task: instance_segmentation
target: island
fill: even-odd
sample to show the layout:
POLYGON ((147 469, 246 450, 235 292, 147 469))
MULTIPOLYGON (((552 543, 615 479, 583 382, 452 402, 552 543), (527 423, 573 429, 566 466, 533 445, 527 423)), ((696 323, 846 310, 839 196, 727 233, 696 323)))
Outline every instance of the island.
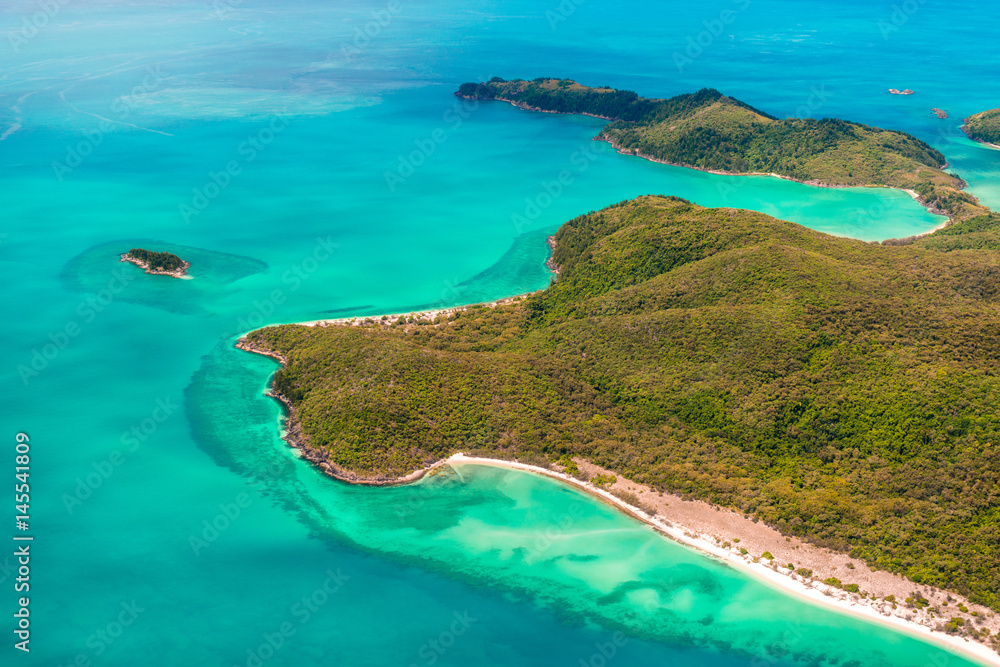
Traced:
POLYGON ((153 275, 165 275, 177 278, 183 278, 190 267, 190 263, 171 253, 154 251, 138 248, 133 248, 124 254, 120 255, 120 261, 133 263, 141 268, 145 269, 145 273, 153 275))
MULTIPOLYGON (((995 647, 1000 605, 1000 524, 995 520, 1000 480, 1000 268, 1000 215, 970 218, 907 245, 882 245, 826 235, 764 214, 727 208, 706 209, 674 197, 646 196, 572 219, 557 230, 553 260, 560 272, 551 287, 517 300, 435 313, 268 327, 249 333, 238 346, 280 360, 271 391, 288 406, 288 440, 327 473, 352 482, 383 483, 411 479, 458 452, 554 469, 617 493, 640 516, 692 500, 732 509, 777 535, 766 551, 779 559, 793 538, 831 555, 826 573, 820 566, 784 568, 791 577, 816 577, 856 600, 995 647), (876 594, 861 572, 896 573, 901 584, 876 594), (853 569, 829 570, 847 557, 853 569)), ((718 539, 719 548, 743 548, 718 539)))
POLYGON ((996 148, 1000 148, 1000 109, 993 109, 976 114, 966 119, 963 128, 967 135, 974 140, 984 143, 996 148))
POLYGON ((910 89, 905 89, 901 91, 895 88, 891 88, 887 91, 891 94, 898 95, 912 95, 916 92, 910 89))
POLYGON ((768 174, 816 185, 892 187, 908 191, 933 212, 948 216, 952 222, 990 213, 974 196, 964 191, 964 181, 944 171, 947 163, 943 154, 910 134, 836 119, 780 119, 710 88, 668 99, 646 99, 633 92, 606 87, 590 88, 569 80, 548 78, 506 81, 497 77, 486 83, 464 83, 456 94, 461 97, 482 100, 502 100, 527 110, 589 115, 611 121, 595 138, 610 142, 618 151, 669 164, 724 174, 768 174))
POLYGON ((940 119, 947 119, 949 116, 948 112, 942 109, 934 107, 931 111, 940 119))

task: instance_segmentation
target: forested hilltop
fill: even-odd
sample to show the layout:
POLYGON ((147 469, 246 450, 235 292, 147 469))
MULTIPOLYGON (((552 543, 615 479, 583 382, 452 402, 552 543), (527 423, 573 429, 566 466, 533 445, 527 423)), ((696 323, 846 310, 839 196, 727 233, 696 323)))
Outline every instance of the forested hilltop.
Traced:
POLYGON ((285 325, 249 333, 249 345, 287 360, 273 384, 292 406, 304 446, 343 469, 375 477, 403 475, 458 451, 525 460, 556 461, 568 454, 587 458, 632 480, 740 510, 778 528, 920 582, 950 589, 1000 610, 1000 254, 1000 216, 973 219, 906 246, 882 246, 823 234, 751 211, 702 208, 672 197, 645 197, 573 219, 558 230, 555 258, 562 275, 550 288, 513 305, 471 308, 426 322, 319 327, 285 325))
POLYGON ((989 212, 973 195, 963 191, 963 181, 942 171, 946 163, 943 154, 910 134, 834 119, 808 119, 790 118, 781 120, 710 88, 668 99, 646 99, 633 92, 604 87, 590 88, 569 80, 547 78, 506 81, 495 77, 489 83, 464 83, 456 94, 475 99, 508 101, 524 108, 555 112, 594 115, 611 121, 598 136, 623 152, 687 167, 735 174, 771 173, 801 181, 831 186, 886 186, 917 191, 925 205, 958 221, 989 212))
POLYGON ((972 139, 996 145, 1000 145, 1000 109, 994 109, 976 114, 966 119, 963 129, 972 139))

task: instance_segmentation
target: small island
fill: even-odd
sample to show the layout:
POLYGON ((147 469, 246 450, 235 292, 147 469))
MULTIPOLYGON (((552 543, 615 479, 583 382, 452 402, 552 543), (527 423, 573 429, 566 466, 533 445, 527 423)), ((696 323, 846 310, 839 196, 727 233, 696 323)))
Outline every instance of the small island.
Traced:
POLYGON ((177 278, 184 277, 190 263, 171 253, 154 251, 138 248, 134 248, 120 256, 120 261, 132 263, 144 269, 147 274, 156 275, 165 275, 177 278))
POLYGON ((905 89, 901 91, 894 88, 890 88, 888 92, 895 95, 911 95, 916 92, 910 89, 905 89))
POLYGON ((748 175, 765 174, 825 187, 890 187, 908 191, 933 213, 949 216, 952 222, 973 218, 991 212, 965 189, 964 181, 944 171, 947 164, 944 154, 911 134, 839 119, 780 118, 710 88, 665 99, 643 98, 633 91, 588 87, 567 79, 506 80, 496 77, 487 82, 462 84, 455 95, 468 99, 505 101, 521 109, 544 112, 588 115, 610 121, 595 138, 609 142, 618 152, 658 162, 720 174, 748 175))
POLYGON ((947 119, 949 116, 948 112, 942 109, 934 107, 931 111, 940 119, 947 119))
POLYGON ((970 138, 1000 149, 1000 109, 994 109, 975 114, 966 119, 963 129, 970 138))

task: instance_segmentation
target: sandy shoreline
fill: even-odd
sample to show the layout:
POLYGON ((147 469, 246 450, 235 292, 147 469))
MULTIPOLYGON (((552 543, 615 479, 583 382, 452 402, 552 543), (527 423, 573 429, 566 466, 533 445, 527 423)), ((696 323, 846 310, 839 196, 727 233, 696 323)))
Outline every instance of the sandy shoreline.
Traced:
POLYGON ((650 515, 607 491, 563 473, 523 463, 469 456, 458 453, 438 463, 433 467, 446 463, 450 465, 472 464, 511 468, 552 478, 580 489, 612 505, 629 515, 651 526, 665 536, 718 559, 774 587, 798 597, 869 621, 883 624, 936 644, 987 665, 1000 665, 1000 655, 985 645, 956 636, 946 634, 898 616, 884 614, 863 600, 852 600, 850 594, 818 582, 809 582, 781 567, 773 569, 766 564, 766 559, 741 554, 736 547, 723 548, 715 537, 695 532, 674 522, 650 515))
MULTIPOLYGON (((546 476, 579 488, 654 528, 663 535, 720 560, 790 594, 874 622, 886 624, 985 664, 1000 667, 1000 655, 987 645, 932 629, 960 613, 956 606, 961 603, 980 614, 980 624, 1000 635, 1000 618, 984 607, 972 604, 960 596, 913 583, 900 576, 884 572, 872 572, 861 561, 789 537, 728 509, 657 492, 579 458, 579 468, 588 475, 615 474, 619 480, 608 487, 611 491, 624 492, 637 499, 642 509, 597 486, 557 471, 514 461, 474 457, 458 453, 402 477, 365 477, 337 466, 326 453, 311 447, 304 437, 291 402, 271 387, 266 394, 284 404, 287 414, 284 440, 324 474, 346 483, 370 486, 394 486, 417 482, 430 472, 444 465, 478 464, 504 467, 546 476), (917 590, 934 605, 954 605, 937 617, 927 610, 906 608, 902 601, 917 590), (864 597, 821 583, 824 579, 839 575, 845 584, 860 580, 864 597), (797 569, 807 565, 811 576, 804 576, 782 565, 793 562, 797 569), (894 605, 883 598, 894 594, 900 604, 894 605), (846 564, 849 574, 837 569, 837 563, 846 564), (759 556, 765 552, 773 553, 774 561, 759 556), (653 507, 655 516, 645 511, 653 507)), ((255 346, 242 337, 235 346, 245 351, 267 356, 284 365, 288 360, 281 355, 255 346)), ((339 320, 319 320, 306 326, 357 326, 359 317, 339 320)), ((462 310, 458 308, 407 315, 425 315, 462 310)), ((492 303, 496 306, 522 299, 524 295, 492 303)), ((389 321, 366 319, 388 325, 389 321)))
MULTIPOLYGON (((359 326, 367 324, 376 324, 391 325, 401 319, 407 321, 411 320, 431 322, 440 316, 445 316, 459 312, 464 312, 473 307, 480 307, 493 308, 517 302, 543 290, 517 295, 496 301, 458 306, 448 308, 371 316, 358 316, 290 323, 302 326, 359 326)), ((549 264, 549 269, 558 274, 558 269, 549 264)))
MULTIPOLYGON (((963 618, 968 627, 988 628, 994 636, 1000 635, 1000 619, 994 612, 954 594, 920 585, 890 573, 872 571, 862 562, 788 536, 738 513, 703 502, 657 492, 583 460, 576 461, 586 476, 615 474, 619 480, 605 489, 554 470, 507 460, 471 457, 458 453, 402 477, 365 477, 334 464, 326 453, 311 447, 301 430, 293 404, 271 386, 267 394, 284 404, 287 415, 282 438, 326 475, 346 483, 371 486, 393 486, 417 482, 433 470, 446 465, 477 464, 499 466, 543 475, 572 485, 612 505, 668 537, 724 562, 792 595, 871 621, 888 625, 984 664, 1000 666, 1000 653, 983 643, 935 629, 955 617, 963 618), (832 576, 859 585, 861 595, 821 583, 832 576), (912 609, 903 603, 912 594, 919 594, 929 601, 929 609, 912 609), (633 498, 639 506, 628 503, 611 491, 633 498), (772 553, 773 561, 762 557, 763 553, 772 553), (964 604, 967 612, 961 613, 957 605, 964 604), (795 563, 795 569, 786 568, 785 563, 795 563), (894 595, 898 605, 889 601, 894 595)), ((475 307, 495 307, 521 301, 535 292, 487 303, 397 314, 320 320, 296 323, 303 326, 415 325, 418 321, 434 323, 438 318, 475 307)), ((236 348, 267 356, 285 365, 286 357, 250 343, 241 335, 236 348)), ((558 268, 550 261, 550 268, 558 275, 558 268)), ((554 252, 554 236, 548 240, 554 252)), ((916 198, 918 193, 906 190, 916 198)))
POLYGON ((962 125, 960 129, 964 132, 969 139, 975 142, 986 146, 991 148, 1000 150, 1000 145, 994 144, 990 142, 974 137, 970 131, 967 126, 967 122, 970 118, 966 118, 962 125))

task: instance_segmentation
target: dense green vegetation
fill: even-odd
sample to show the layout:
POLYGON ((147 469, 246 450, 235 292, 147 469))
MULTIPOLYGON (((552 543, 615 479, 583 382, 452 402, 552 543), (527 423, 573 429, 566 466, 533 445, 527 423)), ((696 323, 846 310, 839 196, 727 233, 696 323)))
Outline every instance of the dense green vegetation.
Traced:
POLYGON ((543 78, 532 81, 494 79, 484 84, 464 83, 457 94, 471 98, 507 100, 527 108, 567 113, 585 113, 612 120, 598 135, 622 151, 683 166, 729 173, 772 173, 802 181, 837 186, 889 186, 917 191, 926 205, 959 220, 989 212, 971 195, 962 191, 963 181, 942 171, 946 159, 940 152, 910 134, 834 119, 779 119, 710 88, 668 99, 646 99, 630 91, 586 87, 568 80, 543 78))
POLYGON ((550 288, 514 305, 472 308, 430 323, 314 328, 292 325, 253 331, 250 341, 289 358, 274 383, 291 400, 310 444, 342 466, 364 474, 402 474, 457 451, 555 461, 578 455, 643 484, 739 509, 777 528, 930 585, 949 588, 1000 610, 1000 256, 992 250, 1000 240, 1000 217, 972 220, 908 245, 885 246, 829 236, 749 211, 703 208, 670 197, 645 197, 571 220, 558 231, 555 257, 562 276, 550 288))
POLYGON ((966 119, 965 124, 963 128, 972 139, 993 144, 1000 145, 1000 109, 993 109, 976 114, 966 119))
POLYGON ((133 248, 126 253, 126 256, 137 260, 146 263, 150 269, 161 271, 173 271, 179 269, 184 266, 185 262, 179 256, 166 252, 159 252, 138 248, 133 248))

